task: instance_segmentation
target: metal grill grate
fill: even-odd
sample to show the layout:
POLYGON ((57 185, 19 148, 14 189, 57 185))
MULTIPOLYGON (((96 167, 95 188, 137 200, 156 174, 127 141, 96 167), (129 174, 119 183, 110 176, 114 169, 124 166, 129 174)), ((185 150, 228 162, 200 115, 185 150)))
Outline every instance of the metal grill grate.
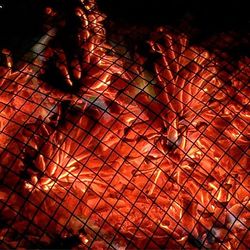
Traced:
POLYGON ((11 51, 2 49, 2 65, 0 69, 0 210, 0 249, 25 248, 128 249, 248 249, 250 245, 249 224, 249 100, 250 58, 244 55, 236 62, 232 61, 225 49, 237 35, 227 36, 223 34, 220 39, 212 38, 206 42, 219 41, 219 48, 209 52, 204 41, 203 46, 191 44, 186 34, 164 26, 145 31, 142 37, 139 30, 140 45, 129 48, 121 32, 107 36, 104 26, 105 15, 100 12, 93 0, 85 1, 73 1, 68 10, 70 18, 56 6, 46 7, 45 33, 20 62, 13 64, 11 51))

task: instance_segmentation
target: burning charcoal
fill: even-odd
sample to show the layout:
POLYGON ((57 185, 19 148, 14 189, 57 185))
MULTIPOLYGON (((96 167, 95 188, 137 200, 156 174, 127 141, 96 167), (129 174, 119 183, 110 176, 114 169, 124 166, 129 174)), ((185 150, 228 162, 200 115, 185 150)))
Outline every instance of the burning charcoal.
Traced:
POLYGON ((199 46, 191 45, 187 36, 162 26, 149 31, 143 46, 148 47, 149 55, 136 47, 128 51, 125 42, 113 41, 106 33, 104 26, 105 15, 99 11, 94 0, 78 0, 57 2, 48 0, 45 9, 47 20, 44 25, 47 31, 33 48, 32 52, 25 55, 26 61, 15 65, 8 50, 2 50, 3 65, 0 69, 0 211, 2 224, 0 231, 0 248, 22 248, 121 249, 196 249, 246 249, 249 244, 249 128, 249 58, 245 57, 238 62, 238 69, 229 67, 233 72, 221 72, 221 61, 212 53, 199 46))

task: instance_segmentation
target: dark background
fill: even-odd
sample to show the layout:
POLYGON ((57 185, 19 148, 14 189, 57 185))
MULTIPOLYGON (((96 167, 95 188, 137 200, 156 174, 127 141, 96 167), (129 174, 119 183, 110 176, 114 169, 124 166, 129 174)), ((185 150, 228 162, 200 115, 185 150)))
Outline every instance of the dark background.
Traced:
POLYGON ((155 0, 151 1, 141 0, 128 0, 124 1, 114 0, 99 0, 99 5, 102 9, 111 14, 113 18, 126 20, 128 22, 159 23, 175 23, 178 19, 183 17, 186 14, 191 14, 199 26, 208 29, 216 30, 245 25, 247 21, 249 21, 248 1, 240 0, 236 1, 228 0, 189 0, 185 1, 171 0, 155 0))
MULTIPOLYGON (((195 39, 200 40, 213 35, 222 31, 226 32, 232 30, 240 33, 243 35, 249 33, 249 8, 246 0, 229 1, 223 0, 193 0, 189 1, 167 0, 155 0, 151 1, 143 0, 97 0, 102 11, 106 12, 109 17, 112 21, 128 25, 151 25, 168 24, 174 27, 179 25, 180 20, 188 20, 189 24, 196 32, 188 34, 195 39)), ((41 36, 42 32, 43 8, 50 2, 57 3, 61 10, 66 12, 68 9, 66 5, 70 2, 74 3, 76 0, 21 0, 0 0, 0 48, 6 47, 10 49, 15 53, 26 50, 41 36)))

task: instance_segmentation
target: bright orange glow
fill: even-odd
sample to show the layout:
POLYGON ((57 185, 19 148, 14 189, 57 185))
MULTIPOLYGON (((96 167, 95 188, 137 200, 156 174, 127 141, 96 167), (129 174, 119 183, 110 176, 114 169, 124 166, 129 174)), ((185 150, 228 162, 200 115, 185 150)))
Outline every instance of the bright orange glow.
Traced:
MULTIPOLYGON (((110 246, 116 249, 124 249, 128 246, 138 248, 195 249, 202 246, 209 249, 246 249, 250 244, 248 235, 250 210, 249 147, 250 121, 249 100, 250 58, 239 60, 239 69, 232 73, 229 84, 218 76, 218 63, 215 56, 198 47, 190 46, 185 35, 177 35, 162 27, 151 33, 148 43, 153 53, 158 55, 153 64, 153 72, 147 72, 142 62, 147 59, 137 54, 138 61, 113 53, 108 53, 113 47, 109 44, 102 23, 104 17, 95 8, 94 1, 83 1, 85 5, 76 9, 76 15, 81 21, 82 29, 78 36, 80 46, 84 53, 78 55, 69 64, 65 51, 61 48, 45 51, 57 56, 57 66, 69 86, 74 85, 76 79, 81 84, 77 93, 68 94, 51 86, 39 78, 41 73, 35 69, 36 78, 32 76, 34 68, 31 64, 25 65, 18 71, 13 71, 10 53, 6 50, 6 67, 0 67, 0 106, 1 110, 0 121, 0 175, 2 182, 0 189, 1 215, 12 227, 13 232, 0 228, 0 238, 9 242, 15 231, 21 233, 26 229, 28 238, 36 237, 49 247, 55 237, 68 238, 78 234, 81 248, 105 249, 110 246), (75 66, 75 71, 71 72, 67 65, 75 66), (42 239, 41 231, 46 233, 42 239)), ((56 15, 52 9, 47 9, 48 14, 56 15)), ((15 239, 10 245, 15 248, 15 239)))

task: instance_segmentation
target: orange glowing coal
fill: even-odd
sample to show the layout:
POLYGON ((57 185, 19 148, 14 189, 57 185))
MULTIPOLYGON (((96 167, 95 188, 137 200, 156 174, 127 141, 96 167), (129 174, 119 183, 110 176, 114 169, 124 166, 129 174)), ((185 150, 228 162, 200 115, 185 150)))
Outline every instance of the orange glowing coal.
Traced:
MULTIPOLYGON (((250 196, 249 161, 250 111, 249 107, 250 58, 245 57, 239 61, 237 70, 231 74, 230 82, 225 82, 218 74, 218 64, 217 58, 202 48, 189 45, 187 37, 182 34, 173 34, 163 27, 153 31, 148 42, 153 52, 158 55, 152 72, 145 71, 143 64, 145 58, 138 54, 136 61, 119 54, 108 42, 102 22, 105 18, 98 10, 94 1, 81 1, 74 14, 82 22, 77 34, 79 50, 69 58, 63 48, 53 47, 48 43, 43 54, 32 63, 26 64, 17 70, 13 70, 10 55, 4 51, 8 63, 0 68, 0 106, 1 110, 0 121, 0 155, 0 206, 1 220, 0 231, 1 249, 56 246, 74 238, 72 249, 126 249, 195 249, 199 248, 218 249, 248 249, 250 245, 250 196), (77 81, 80 85, 80 90, 66 94, 41 79, 43 67, 49 58, 57 58, 55 63, 68 85, 72 86, 77 81)), ((56 10, 47 7, 47 12, 57 16, 56 10)))

